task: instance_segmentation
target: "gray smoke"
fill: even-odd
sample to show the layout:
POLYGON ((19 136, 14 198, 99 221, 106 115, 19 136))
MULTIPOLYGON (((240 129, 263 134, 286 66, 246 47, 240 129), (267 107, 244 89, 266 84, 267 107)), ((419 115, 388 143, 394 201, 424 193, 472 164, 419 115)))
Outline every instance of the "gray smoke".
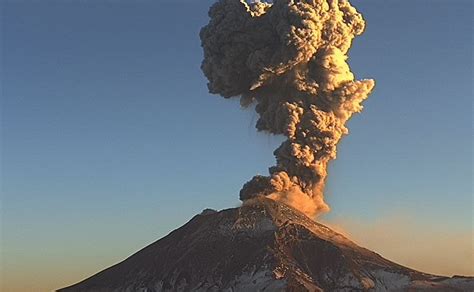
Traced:
POLYGON ((256 176, 244 185, 240 193, 240 199, 245 200, 262 195, 285 202, 312 217, 330 209, 324 201, 323 193, 328 162, 336 157, 336 146, 342 136, 348 133, 345 124, 353 114, 362 110, 362 101, 367 98, 374 86, 374 80, 356 80, 347 63, 347 53, 354 37, 362 33, 365 26, 363 18, 347 0, 276 0, 273 4, 260 2, 249 4, 242 0, 219 0, 209 10, 210 23, 200 31, 204 56, 202 70, 209 81, 208 86, 210 92, 227 98, 239 96, 243 107, 255 103, 259 118, 256 125, 257 130, 288 137, 274 152, 277 164, 269 168, 270 176, 256 176))

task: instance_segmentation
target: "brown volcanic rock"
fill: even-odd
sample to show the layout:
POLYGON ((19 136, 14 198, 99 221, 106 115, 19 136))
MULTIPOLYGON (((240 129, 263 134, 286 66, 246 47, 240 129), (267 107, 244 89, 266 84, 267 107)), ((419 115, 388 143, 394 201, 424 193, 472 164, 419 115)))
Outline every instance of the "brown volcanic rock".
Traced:
POLYGON ((247 203, 242 207, 218 212, 207 210, 196 216, 185 225, 119 263, 75 285, 58 290, 62 292, 81 291, 280 291, 418 291, 422 290, 451 291, 474 291, 474 279, 466 277, 438 277, 413 270, 384 259, 380 255, 358 246, 343 236, 322 225, 311 220, 301 213, 285 205, 266 198, 260 198, 247 203))

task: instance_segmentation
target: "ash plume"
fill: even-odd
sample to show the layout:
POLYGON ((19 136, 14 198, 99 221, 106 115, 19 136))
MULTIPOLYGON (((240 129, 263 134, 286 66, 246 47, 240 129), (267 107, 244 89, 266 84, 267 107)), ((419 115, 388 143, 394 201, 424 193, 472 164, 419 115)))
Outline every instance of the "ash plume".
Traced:
POLYGON ((362 101, 366 99, 375 85, 374 80, 356 80, 347 63, 347 53, 355 36, 363 32, 365 23, 360 13, 346 0, 276 0, 272 3, 259 2, 248 3, 243 0, 219 0, 209 10, 210 22, 200 32, 204 56, 201 68, 208 80, 209 92, 227 98, 239 96, 243 107, 256 103, 255 109, 259 116, 256 126, 258 131, 285 135, 287 139, 274 151, 276 165, 269 168, 269 176, 255 176, 242 187, 239 198, 244 201, 262 195, 286 203, 312 217, 329 210, 323 195, 328 163, 336 157, 336 146, 343 135, 349 134, 345 124, 353 114, 362 111, 362 101))

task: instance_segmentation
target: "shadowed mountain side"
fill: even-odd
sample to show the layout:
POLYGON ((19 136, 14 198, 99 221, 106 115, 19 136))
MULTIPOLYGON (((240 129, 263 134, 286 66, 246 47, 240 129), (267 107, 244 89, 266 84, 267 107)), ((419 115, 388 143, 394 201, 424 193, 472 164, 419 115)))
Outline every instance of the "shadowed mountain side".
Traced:
POLYGON ((256 198, 245 203, 242 207, 220 211, 207 210, 196 216, 186 224, 121 262, 77 284, 58 290, 62 292, 81 291, 280 291, 416 291, 424 290, 443 291, 472 291, 474 287, 474 277, 440 277, 416 271, 394 263, 367 249, 360 247, 348 239, 325 226, 311 220, 300 212, 284 204, 265 198, 256 198))

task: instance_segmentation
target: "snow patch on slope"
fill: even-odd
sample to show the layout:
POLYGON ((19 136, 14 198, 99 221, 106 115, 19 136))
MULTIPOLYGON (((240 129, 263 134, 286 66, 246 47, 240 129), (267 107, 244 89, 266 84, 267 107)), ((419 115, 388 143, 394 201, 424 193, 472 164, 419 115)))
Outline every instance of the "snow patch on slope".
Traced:
POLYGON ((390 272, 383 270, 376 270, 371 273, 375 279, 375 290, 381 292, 398 290, 408 286, 412 280, 409 276, 402 274, 390 272))

